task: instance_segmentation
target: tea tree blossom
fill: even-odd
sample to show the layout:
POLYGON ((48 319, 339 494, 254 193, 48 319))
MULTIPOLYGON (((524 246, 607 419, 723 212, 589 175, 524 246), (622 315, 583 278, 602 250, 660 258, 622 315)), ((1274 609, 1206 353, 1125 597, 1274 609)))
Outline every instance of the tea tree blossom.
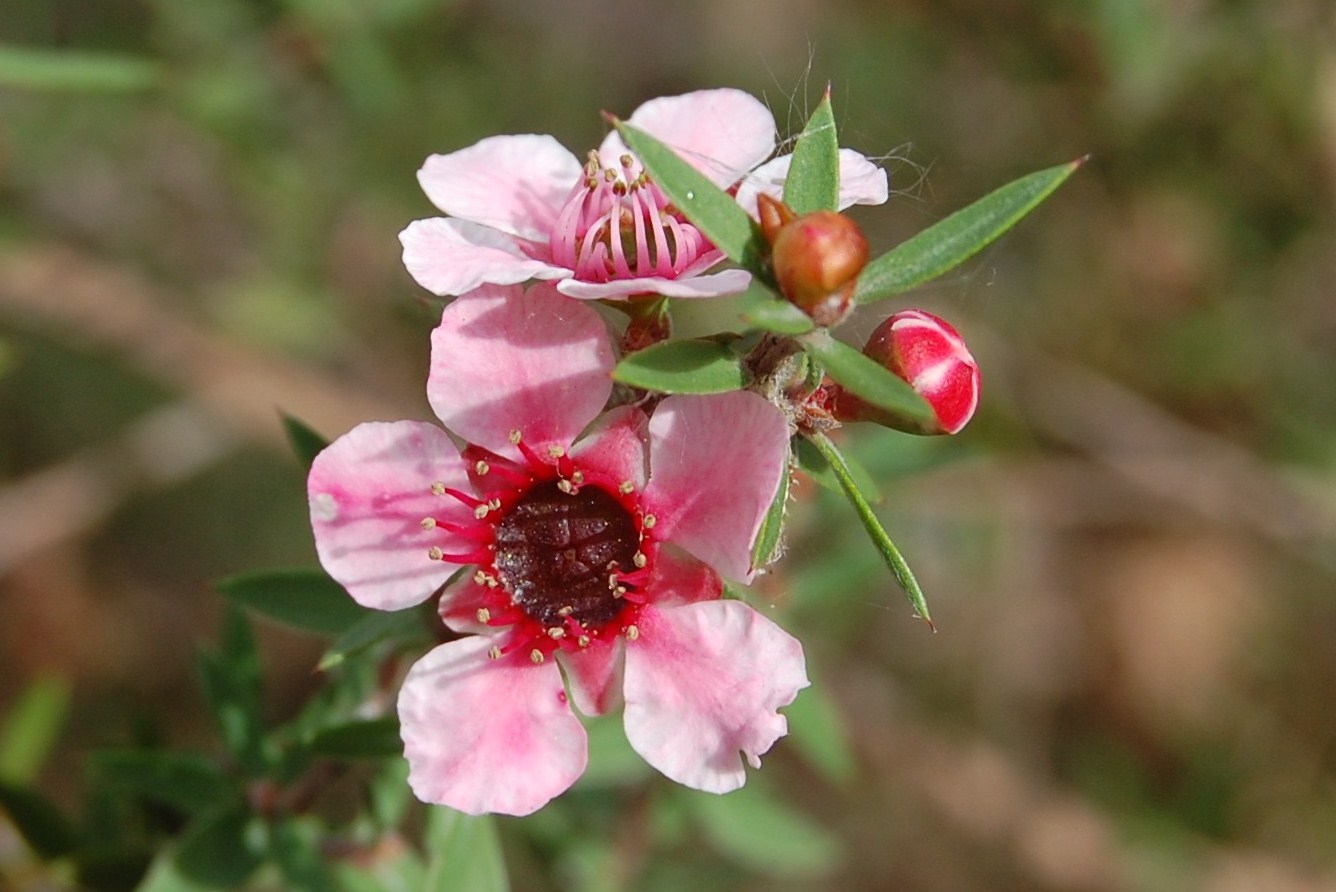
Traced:
POLYGON ((450 629, 472 634, 435 647, 411 668, 400 692, 399 711, 411 786, 420 798, 471 813, 530 814, 571 785, 587 764, 586 735, 570 704, 589 716, 623 705, 628 741, 650 764, 678 783, 722 793, 745 782, 743 759, 753 765, 787 729, 779 710, 807 683, 800 643, 743 602, 722 599, 721 577, 749 581, 752 540, 785 472, 788 429, 778 409, 752 392, 666 397, 649 414, 631 405, 600 414, 611 393, 614 358, 603 323, 593 310, 541 283, 529 289, 485 286, 450 303, 433 335, 427 397, 437 416, 465 447, 435 425, 411 421, 362 424, 317 456, 308 481, 312 523, 321 564, 362 605, 385 610, 412 606, 441 589, 438 612, 450 629))
MULTIPOLYGON (((720 296, 744 291, 751 277, 741 269, 707 272, 725 257, 675 208, 614 131, 582 162, 550 136, 529 134, 489 137, 464 150, 429 157, 417 176, 429 199, 450 216, 416 221, 401 233, 404 263, 419 284, 438 295, 462 294, 484 283, 513 284, 532 279, 553 281, 560 293, 583 299, 619 299, 643 293, 685 298, 720 296)), ((721 188, 736 188, 739 201, 755 216, 756 194, 762 190, 779 196, 788 167, 787 156, 761 164, 775 150, 776 126, 770 111, 754 97, 734 89, 714 89, 652 100, 639 107, 626 121, 665 142, 721 188)), ((841 205, 885 202, 887 195, 886 174, 856 152, 841 151, 841 205)))

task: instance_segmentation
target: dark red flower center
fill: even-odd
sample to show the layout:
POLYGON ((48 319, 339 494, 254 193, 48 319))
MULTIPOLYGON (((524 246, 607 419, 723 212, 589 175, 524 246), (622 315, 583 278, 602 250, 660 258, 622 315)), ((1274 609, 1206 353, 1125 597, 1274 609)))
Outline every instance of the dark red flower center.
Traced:
POLYGON ((637 524, 621 502, 598 486, 586 486, 569 493, 554 480, 531 487, 496 525, 494 567, 502 585, 511 595, 512 603, 545 627, 563 627, 568 618, 585 627, 598 627, 612 621, 626 604, 618 590, 618 574, 632 571, 641 540, 637 524))

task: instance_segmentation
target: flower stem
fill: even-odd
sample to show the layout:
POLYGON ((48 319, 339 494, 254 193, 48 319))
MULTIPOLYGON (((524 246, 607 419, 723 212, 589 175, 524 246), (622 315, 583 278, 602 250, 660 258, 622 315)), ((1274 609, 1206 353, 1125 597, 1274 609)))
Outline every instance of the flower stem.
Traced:
POLYGON ((830 439, 823 432, 812 432, 805 434, 829 465, 846 496, 854 508, 867 533, 919 616, 935 631, 935 626, 930 616, 924 595, 911 569, 875 515, 869 503, 858 487, 841 453, 830 439))

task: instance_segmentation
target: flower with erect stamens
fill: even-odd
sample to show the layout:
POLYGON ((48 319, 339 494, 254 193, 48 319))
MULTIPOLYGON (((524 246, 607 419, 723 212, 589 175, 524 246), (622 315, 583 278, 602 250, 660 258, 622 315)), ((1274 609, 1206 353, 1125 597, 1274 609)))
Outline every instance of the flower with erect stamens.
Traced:
MULTIPOLYGON (((506 285, 532 280, 554 281, 561 294, 584 299, 621 299, 644 293, 682 298, 719 296, 743 292, 751 278, 746 271, 735 269, 707 272, 725 257, 667 198, 614 130, 583 163, 550 136, 533 134, 493 136, 451 154, 429 156, 417 177, 431 201, 450 216, 414 221, 401 234, 404 264, 420 285, 438 295, 462 294, 485 283, 506 285)), ((760 165, 775 149, 776 127, 770 111, 754 97, 736 89, 715 89, 656 99, 641 105, 626 121, 666 143, 721 188, 737 188, 738 201, 755 217, 757 192, 781 193, 789 162, 788 155, 760 165)), ((886 174, 857 152, 841 150, 841 208, 853 203, 877 204, 887 200, 886 174)))
POLYGON ((433 335, 427 398, 438 417, 466 446, 461 450, 439 426, 411 421, 361 424, 326 448, 314 461, 307 485, 317 549, 323 567, 363 606, 396 610, 424 601, 443 586, 438 613, 451 630, 475 633, 438 646, 411 667, 397 701, 411 786, 419 798, 470 813, 529 814, 569 787, 584 772, 586 734, 569 701, 587 716, 624 704, 624 724, 630 744, 662 774, 697 789, 722 793, 743 785, 746 770, 787 730, 781 709, 808 683, 800 643, 742 601, 722 599, 722 577, 749 581, 751 547, 786 466, 788 427, 779 410, 753 392, 664 397, 650 415, 631 405, 600 413, 610 395, 614 357, 603 322, 593 310, 541 283, 530 288, 485 286, 450 303, 433 335))

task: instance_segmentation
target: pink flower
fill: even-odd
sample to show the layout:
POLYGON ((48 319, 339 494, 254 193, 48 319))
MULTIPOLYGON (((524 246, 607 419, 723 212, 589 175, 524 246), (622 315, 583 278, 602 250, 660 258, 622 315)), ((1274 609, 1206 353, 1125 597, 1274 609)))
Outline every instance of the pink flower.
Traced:
MULTIPOLYGON (((742 292, 751 280, 749 274, 736 268, 708 274, 725 256, 671 205, 615 131, 582 163, 549 135, 492 136, 464 150, 429 157, 417 176, 429 199, 450 216, 414 221, 400 234, 405 265, 420 285, 438 295, 462 294, 485 283, 508 285, 532 279, 554 281, 561 294, 584 299, 617 299, 648 292, 673 297, 712 297, 742 292)), ((755 216, 755 192, 781 190, 789 159, 776 159, 750 172, 775 149, 775 121, 764 104, 736 89, 715 89, 656 99, 642 105, 626 120, 670 145, 721 188, 738 187, 738 199, 755 216)), ((842 202, 878 203, 886 201, 886 175, 859 154, 845 150, 841 152, 842 202)))
POLYGON ((427 397, 442 423, 467 444, 462 450, 436 425, 410 421, 362 424, 329 446, 314 462, 307 485, 317 548, 323 567, 363 606, 396 610, 424 601, 443 585, 439 613, 452 630, 478 633, 435 647, 409 670, 398 701, 411 787, 420 798, 471 813, 529 814, 572 785, 586 765, 586 734, 567 697, 587 716, 625 704, 624 726, 632 747, 667 777, 699 789, 723 793, 744 784, 743 756, 753 765, 787 729, 779 710, 807 683, 800 643, 741 601, 721 599, 721 576, 748 581, 752 543, 785 468, 788 428, 777 409, 753 393, 666 397, 650 416, 630 405, 599 415, 611 392, 612 352, 603 322, 591 308, 540 283, 527 290, 487 286, 451 302, 434 334, 427 397))

